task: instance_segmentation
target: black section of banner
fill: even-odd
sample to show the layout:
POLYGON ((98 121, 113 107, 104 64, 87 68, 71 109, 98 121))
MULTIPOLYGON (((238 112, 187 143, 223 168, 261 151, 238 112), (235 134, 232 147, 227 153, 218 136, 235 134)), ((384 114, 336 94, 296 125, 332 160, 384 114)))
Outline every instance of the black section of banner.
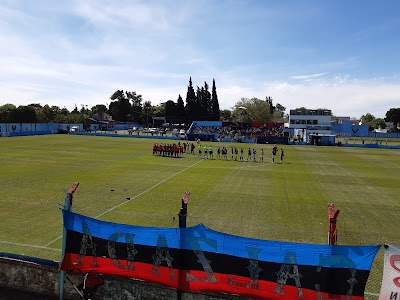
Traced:
MULTIPOLYGON (((258 267, 252 277, 259 275, 257 279, 276 283, 281 275, 286 279, 285 285, 297 286, 295 280, 297 266, 298 277, 302 288, 339 295, 347 295, 350 289, 352 289, 351 295, 356 296, 363 296, 367 280, 370 272, 365 270, 354 270, 343 268, 334 268, 320 267, 305 265, 285 265, 282 263, 278 263, 258 261, 258 267), (352 288, 349 282, 356 282, 352 288), (352 280, 352 272, 356 273, 352 280)), ((251 276, 250 271, 250 259, 204 251, 197 254, 192 250, 169 248, 164 248, 163 256, 168 251, 169 255, 172 259, 172 268, 180 270, 192 270, 205 271, 199 256, 204 255, 214 273, 231 274, 249 278, 251 276)), ((120 260, 128 260, 128 244, 119 242, 111 242, 102 238, 91 237, 91 239, 87 239, 87 244, 85 256, 94 256, 91 245, 95 245, 95 256, 100 257, 110 258, 111 253, 115 253, 115 257, 120 260)), ((134 261, 149 264, 153 264, 158 247, 133 244, 135 251, 134 261)), ((80 254, 82 242, 84 237, 82 233, 68 230, 67 234, 66 253, 71 253, 80 254)), ((161 265, 167 267, 166 261, 162 261, 161 265)))

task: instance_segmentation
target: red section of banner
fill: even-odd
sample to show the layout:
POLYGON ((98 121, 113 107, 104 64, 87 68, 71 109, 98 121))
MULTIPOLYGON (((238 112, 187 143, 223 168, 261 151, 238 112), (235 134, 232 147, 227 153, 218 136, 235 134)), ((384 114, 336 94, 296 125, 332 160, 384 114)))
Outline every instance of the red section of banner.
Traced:
POLYGON ((75 263, 79 260, 79 255, 75 254, 66 253, 60 269, 67 271, 80 270, 85 273, 93 270, 101 274, 116 275, 131 278, 140 279, 160 284, 181 290, 206 293, 207 292, 237 294, 249 297, 254 297, 259 299, 294 300, 302 299, 307 300, 329 299, 358 300, 362 300, 365 298, 360 296, 333 295, 303 288, 286 285, 280 285, 275 282, 271 282, 259 280, 252 280, 246 277, 216 273, 208 274, 203 271, 181 271, 163 266, 157 266, 144 263, 135 262, 130 265, 128 270, 128 262, 123 260, 114 261, 108 258, 99 257, 85 256, 79 264, 75 263))

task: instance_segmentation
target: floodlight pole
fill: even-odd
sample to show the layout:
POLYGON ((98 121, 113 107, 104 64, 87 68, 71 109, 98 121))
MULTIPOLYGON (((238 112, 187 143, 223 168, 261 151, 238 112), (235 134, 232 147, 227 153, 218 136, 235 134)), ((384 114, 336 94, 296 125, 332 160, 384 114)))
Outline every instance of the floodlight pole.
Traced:
POLYGON ((329 225, 328 241, 329 245, 336 245, 337 243, 337 231, 336 224, 337 218, 340 212, 340 210, 337 210, 335 207, 334 203, 329 203, 327 207, 328 207, 329 225))
MULTIPOLYGON (((179 221, 179 228, 186 228, 187 214, 187 208, 188 202, 190 195, 190 191, 186 191, 183 196, 182 198, 181 207, 178 215, 179 221)), ((177 299, 180 300, 182 299, 182 293, 178 285, 177 295, 177 299)), ((181 280, 181 276, 182 276, 180 272, 182 272, 183 271, 179 270, 179 281, 181 280)), ((179 265, 180 269, 181 269, 182 265, 179 265)), ((181 234, 181 238, 182 240, 182 236, 181 234)), ((180 261, 182 262, 182 258, 180 261)))
MULTIPOLYGON (((64 188, 64 191, 66 195, 66 197, 64 201, 63 209, 67 211, 71 211, 72 209, 73 195, 79 185, 79 182, 75 182, 70 188, 67 192, 64 188)), ((60 274, 60 286, 59 299, 62 300, 64 299, 64 289, 65 275, 65 271, 61 269, 60 274)), ((63 234, 62 247, 62 251, 61 262, 63 261, 65 253, 66 243, 67 234, 66 229, 63 222, 63 234)))

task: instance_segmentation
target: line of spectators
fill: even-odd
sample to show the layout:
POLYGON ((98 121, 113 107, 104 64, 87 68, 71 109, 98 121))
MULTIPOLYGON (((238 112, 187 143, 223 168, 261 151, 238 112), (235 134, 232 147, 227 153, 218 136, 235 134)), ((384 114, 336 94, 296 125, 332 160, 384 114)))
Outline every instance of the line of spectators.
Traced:
POLYGON ((284 137, 284 124, 277 124, 274 126, 264 124, 259 127, 242 127, 224 126, 220 127, 216 126, 198 126, 192 127, 189 133, 198 134, 216 134, 218 138, 243 139, 251 139, 265 137, 284 137))

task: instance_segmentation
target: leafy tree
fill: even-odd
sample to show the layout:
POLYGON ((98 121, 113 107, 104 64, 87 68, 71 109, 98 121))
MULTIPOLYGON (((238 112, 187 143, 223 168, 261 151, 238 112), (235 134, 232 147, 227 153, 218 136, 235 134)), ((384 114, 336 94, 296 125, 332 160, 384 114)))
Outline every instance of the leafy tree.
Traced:
POLYGON ((10 111, 8 115, 8 122, 13 123, 34 123, 38 121, 36 114, 35 108, 33 107, 25 106, 21 106, 11 111, 10 111))
POLYGON ((125 94, 123 90, 118 90, 112 94, 110 98, 111 100, 115 100, 110 103, 109 109, 113 118, 116 120, 125 122, 128 121, 128 115, 130 115, 131 111, 131 106, 130 102, 128 98, 125 94))
POLYGON ((270 113, 270 115, 273 115, 275 110, 275 106, 273 106, 273 101, 272 97, 267 96, 266 99, 266 101, 268 105, 270 113))
POLYGON ((211 114, 211 120, 216 120, 216 121, 220 120, 221 116, 219 103, 217 94, 216 90, 215 79, 213 79, 212 93, 211 100, 212 113, 211 114))
POLYGON ((168 100, 165 104, 165 117, 169 123, 170 122, 175 123, 176 121, 177 110, 175 102, 171 100, 168 100))
POLYGON ((65 116, 64 121, 65 123, 74 124, 84 123, 85 118, 84 116, 86 115, 82 114, 76 113, 71 113, 67 116, 65 116))
POLYGON ((235 104, 233 112, 233 116, 236 121, 243 122, 266 122, 271 121, 272 117, 270 110, 270 106, 268 102, 257 98, 242 98, 235 104))
POLYGON ((58 107, 50 107, 50 106, 46 104, 46 105, 42 107, 43 108, 39 110, 38 115, 38 121, 44 123, 53 122, 58 112, 57 113, 57 108, 60 109, 58 107))
POLYGON ((384 129, 385 129, 386 125, 384 119, 380 118, 376 118, 371 122, 371 126, 375 129, 379 129, 377 128, 384 129))
POLYGON ((165 102, 163 103, 158 104, 160 105, 154 106, 153 107, 153 112, 154 116, 159 117, 165 117, 165 108, 166 104, 165 102))
POLYGON ((32 103, 27 106, 32 107, 33 107, 39 110, 42 109, 42 105, 39 103, 32 103))
POLYGON ((107 107, 103 104, 98 104, 94 106, 91 109, 91 113, 92 115, 97 113, 100 112, 106 112, 108 111, 107 107))
POLYGON ((221 110, 220 114, 220 118, 225 121, 225 120, 227 121, 231 120, 232 115, 232 111, 227 109, 223 110, 221 110))
POLYGON ((366 122, 364 123, 370 124, 374 121, 375 117, 372 114, 368 113, 364 115, 362 115, 360 119, 361 119, 363 123, 366 122))
POLYGON ((154 116, 154 108, 151 104, 151 101, 145 101, 143 107, 143 113, 142 111, 143 116, 146 120, 146 123, 148 126, 149 122, 149 118, 153 116, 154 116))
POLYGON ((82 104, 81 103, 81 108, 80 113, 83 114, 90 115, 91 111, 88 109, 88 105, 82 104))
POLYGON ((132 102, 131 111, 132 117, 133 115, 133 120, 138 122, 143 123, 145 118, 145 116, 143 114, 143 109, 142 102, 143 100, 142 95, 138 94, 137 93, 133 91, 134 92, 126 92, 127 99, 131 102, 132 102))
POLYGON ((0 122, 3 123, 9 122, 9 116, 10 112, 16 109, 16 106, 13 104, 5 104, 2 106, 0 106, 0 122))
POLYGON ((394 131, 398 131, 398 124, 400 121, 400 108, 391 108, 390 110, 386 112, 386 116, 385 120, 388 122, 392 122, 394 127, 393 129, 394 131))
POLYGON ((277 103, 275 107, 274 117, 279 118, 283 118, 284 116, 285 110, 286 112, 286 107, 282 106, 281 104, 277 103))
POLYGON ((71 114, 79 114, 79 111, 75 103, 75 107, 74 110, 71 111, 71 114))
POLYGON ((64 107, 64 108, 61 109, 60 112, 62 115, 67 116, 69 113, 68 109, 64 107))

